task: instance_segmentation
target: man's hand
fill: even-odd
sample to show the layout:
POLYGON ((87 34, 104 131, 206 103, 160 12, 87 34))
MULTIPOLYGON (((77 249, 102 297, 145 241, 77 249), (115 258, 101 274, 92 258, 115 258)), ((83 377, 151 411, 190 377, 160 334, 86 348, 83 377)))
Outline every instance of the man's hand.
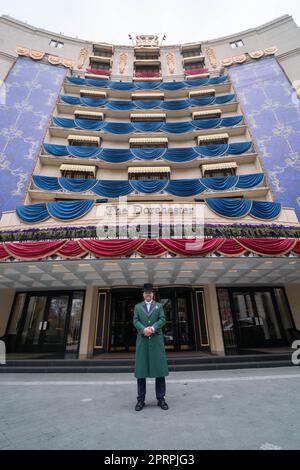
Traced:
POLYGON ((147 337, 151 336, 153 333, 154 332, 152 327, 148 327, 144 329, 143 334, 147 337))

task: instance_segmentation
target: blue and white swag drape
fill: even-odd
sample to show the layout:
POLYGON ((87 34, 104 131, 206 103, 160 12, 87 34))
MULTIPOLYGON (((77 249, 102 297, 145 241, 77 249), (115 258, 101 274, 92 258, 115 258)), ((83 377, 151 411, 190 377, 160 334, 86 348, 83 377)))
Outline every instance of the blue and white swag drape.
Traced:
POLYGON ((243 120, 243 116, 241 115, 223 118, 219 118, 200 120, 195 120, 184 122, 169 123, 161 122, 145 122, 123 123, 100 121, 85 119, 73 119, 57 117, 53 117, 53 124, 60 127, 71 129, 78 129, 96 131, 121 135, 139 132, 160 132, 177 134, 186 133, 202 129, 209 129, 223 127, 233 127, 239 125, 243 120))
POLYGON ((147 161, 162 159, 171 162, 177 163, 193 161, 198 158, 218 157, 225 155, 241 155, 251 150, 252 144, 251 140, 246 142, 227 144, 221 144, 183 148, 172 148, 168 149, 164 148, 148 149, 116 149, 93 147, 69 146, 65 146, 53 144, 44 144, 44 149, 46 153, 57 157, 73 157, 77 158, 98 159, 110 163, 125 163, 137 159, 147 161))
POLYGON ((45 191, 59 191, 63 190, 76 193, 84 193, 90 191, 97 195, 110 198, 116 198, 130 194, 136 191, 147 194, 152 194, 163 191, 169 194, 180 197, 188 197, 211 191, 221 191, 233 189, 250 189, 259 186, 264 180, 264 173, 253 174, 236 176, 216 177, 196 179, 160 180, 108 180, 86 179, 60 178, 36 175, 32 177, 34 185, 38 188, 45 191))
MULTIPOLYGON (((24 206, 17 206, 16 213, 21 221, 30 224, 38 223, 46 220, 52 217, 57 220, 64 221, 76 220, 88 214, 96 203, 94 200, 71 200, 73 201, 43 203, 24 206)), ((282 207, 280 203, 239 199, 232 198, 220 199, 205 199, 205 202, 210 209, 219 216, 231 219, 239 219, 248 216, 261 220, 269 220, 276 219, 280 214, 282 207)))
POLYGON ((156 90, 173 91, 195 87, 210 85, 219 85, 228 81, 228 75, 209 78, 204 78, 174 82, 134 82, 120 82, 108 80, 88 79, 70 76, 66 78, 67 82, 74 85, 98 87, 101 88, 107 88, 113 90, 125 91, 144 90, 156 90))
POLYGON ((61 95, 60 98, 61 102, 72 105, 77 106, 99 107, 117 111, 130 111, 140 109, 140 110, 159 109, 168 111, 183 110, 193 107, 198 107, 212 105, 214 104, 219 105, 231 102, 235 99, 235 94, 225 94, 227 95, 215 96, 211 96, 195 99, 171 100, 161 101, 163 100, 140 100, 136 101, 126 100, 114 100, 94 98, 84 97, 77 97, 66 95, 61 95))

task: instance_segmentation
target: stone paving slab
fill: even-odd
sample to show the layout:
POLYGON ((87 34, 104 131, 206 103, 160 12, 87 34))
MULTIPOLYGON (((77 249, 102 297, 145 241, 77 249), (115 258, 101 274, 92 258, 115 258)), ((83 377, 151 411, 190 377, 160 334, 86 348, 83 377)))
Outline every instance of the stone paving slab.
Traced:
POLYGON ((71 374, 66 375, 6 374, 0 375, 0 449, 54 449, 161 450, 244 449, 300 449, 299 393, 300 381, 300 367, 270 369, 172 373, 167 379, 167 400, 171 409, 166 412, 156 406, 154 381, 148 380, 146 407, 139 413, 134 411, 136 399, 136 382, 132 374, 71 374))

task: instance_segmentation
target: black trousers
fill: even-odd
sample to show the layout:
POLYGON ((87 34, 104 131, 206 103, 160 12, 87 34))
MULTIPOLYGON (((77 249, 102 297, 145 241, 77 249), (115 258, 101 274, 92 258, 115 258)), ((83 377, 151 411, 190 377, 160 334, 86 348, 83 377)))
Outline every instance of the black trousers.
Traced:
MULTIPOLYGON (((159 377, 161 378, 156 378, 156 396, 157 400, 158 400, 165 397, 166 393, 166 381, 165 377, 159 377)), ((145 401, 146 393, 146 380, 147 379, 143 378, 141 379, 137 379, 137 383, 138 397, 137 396, 138 401, 145 401)))

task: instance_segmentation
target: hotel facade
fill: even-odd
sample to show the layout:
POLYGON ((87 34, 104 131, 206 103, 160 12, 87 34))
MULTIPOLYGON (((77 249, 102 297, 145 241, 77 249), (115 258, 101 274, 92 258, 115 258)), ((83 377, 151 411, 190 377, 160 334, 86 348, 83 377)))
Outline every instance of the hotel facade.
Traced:
POLYGON ((285 350, 299 337, 300 321, 299 160, 300 154, 300 30, 291 17, 286 15, 262 26, 220 39, 168 46, 155 36, 141 35, 129 46, 83 41, 35 28, 6 16, 0 18, 0 78, 2 82, 0 100, 1 207, 0 234, 0 335, 9 354, 21 357, 53 357, 85 359, 134 351, 136 335, 132 323, 134 305, 140 301, 144 282, 154 283, 157 300, 163 303, 166 315, 165 342, 168 352, 217 354, 221 356, 285 350))

